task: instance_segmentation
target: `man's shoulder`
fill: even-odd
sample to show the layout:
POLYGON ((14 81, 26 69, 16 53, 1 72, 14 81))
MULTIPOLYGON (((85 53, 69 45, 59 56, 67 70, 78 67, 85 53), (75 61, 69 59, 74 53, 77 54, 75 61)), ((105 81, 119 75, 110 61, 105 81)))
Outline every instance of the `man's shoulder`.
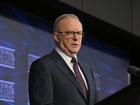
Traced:
POLYGON ((51 53, 53 52, 49 53, 40 57, 41 58, 36 59, 35 62, 39 62, 46 61, 47 59, 47 62, 50 58, 51 60, 52 54, 51 53))
POLYGON ((51 51, 51 52, 47 54, 42 56, 34 61, 35 62, 50 62, 55 60, 56 58, 57 60, 58 55, 56 51, 55 50, 51 51))

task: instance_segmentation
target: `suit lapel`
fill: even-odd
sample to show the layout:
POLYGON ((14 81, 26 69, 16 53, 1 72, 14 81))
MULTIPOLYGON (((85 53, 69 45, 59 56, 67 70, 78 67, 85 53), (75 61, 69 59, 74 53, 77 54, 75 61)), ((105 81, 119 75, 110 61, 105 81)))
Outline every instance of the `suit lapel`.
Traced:
POLYGON ((60 69, 62 73, 63 71, 63 74, 74 84, 72 85, 76 85, 75 86, 79 91, 81 95, 85 98, 81 87, 76 79, 75 75, 74 74, 67 65, 66 62, 62 67, 62 63, 56 63, 57 67, 58 65, 59 71, 60 69))
POLYGON ((78 90, 85 100, 86 98, 84 96, 82 89, 79 84, 77 80, 76 79, 75 75, 74 74, 70 69, 66 63, 58 53, 57 53, 54 49, 53 54, 54 55, 56 56, 53 56, 55 60, 56 60, 56 64, 60 71, 67 77, 78 90))
POLYGON ((94 103, 91 103, 91 101, 94 96, 93 94, 94 94, 93 80, 93 79, 90 72, 89 71, 91 70, 86 69, 88 68, 83 65, 84 64, 79 63, 81 69, 86 79, 86 81, 88 86, 88 90, 89 98, 88 96, 89 105, 94 103))

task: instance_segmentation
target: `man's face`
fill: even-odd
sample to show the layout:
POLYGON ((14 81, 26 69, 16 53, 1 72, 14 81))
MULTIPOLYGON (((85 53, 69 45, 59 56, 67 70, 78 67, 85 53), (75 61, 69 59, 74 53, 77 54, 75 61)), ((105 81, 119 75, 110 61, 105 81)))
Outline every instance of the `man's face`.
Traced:
POLYGON ((69 56, 72 57, 77 54, 81 47, 82 39, 82 34, 83 30, 82 25, 79 21, 78 19, 68 18, 61 20, 59 24, 58 23, 59 28, 59 32, 55 32, 54 34, 54 38, 57 43, 58 43, 58 47, 65 53, 69 56), (72 33, 76 32, 75 33, 75 34, 72 33))

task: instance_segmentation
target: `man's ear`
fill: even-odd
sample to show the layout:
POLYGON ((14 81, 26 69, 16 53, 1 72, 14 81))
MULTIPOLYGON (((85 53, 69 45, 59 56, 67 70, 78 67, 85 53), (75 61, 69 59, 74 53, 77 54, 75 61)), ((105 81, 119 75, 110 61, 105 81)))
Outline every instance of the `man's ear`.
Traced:
POLYGON ((53 35, 55 41, 58 42, 59 42, 59 38, 60 38, 58 33, 56 32, 54 32, 53 35))

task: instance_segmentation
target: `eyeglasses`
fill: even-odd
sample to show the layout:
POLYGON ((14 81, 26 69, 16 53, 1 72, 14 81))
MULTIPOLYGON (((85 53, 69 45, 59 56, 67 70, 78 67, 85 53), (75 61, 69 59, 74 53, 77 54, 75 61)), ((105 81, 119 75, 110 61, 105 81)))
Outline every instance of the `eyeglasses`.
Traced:
POLYGON ((65 32, 57 32, 59 33, 70 38, 74 38, 72 37, 77 36, 79 38, 83 38, 84 36, 84 32, 82 31, 76 31, 78 32, 71 31, 67 31, 65 32))

